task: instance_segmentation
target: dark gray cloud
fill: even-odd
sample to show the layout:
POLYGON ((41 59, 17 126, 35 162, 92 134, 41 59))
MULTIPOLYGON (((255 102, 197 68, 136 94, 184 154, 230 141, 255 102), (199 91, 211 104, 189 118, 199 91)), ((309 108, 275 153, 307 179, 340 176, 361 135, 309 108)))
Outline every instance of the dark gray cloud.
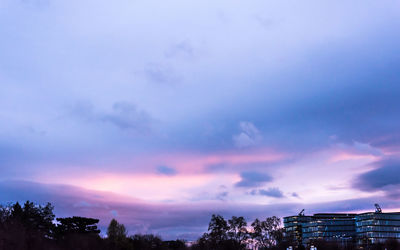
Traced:
POLYGON ((362 174, 357 177, 352 187, 362 190, 367 191, 375 191, 380 190, 385 191, 389 191, 393 189, 397 190, 396 186, 400 187, 400 158, 395 158, 391 157, 393 158, 384 159, 371 165, 375 167, 375 169, 362 174))
POLYGON ((261 186, 266 183, 270 182, 274 179, 269 175, 264 173, 256 172, 243 172, 239 175, 241 176, 241 181, 238 182, 234 185, 237 187, 256 187, 261 186))
POLYGON ((163 166, 158 166, 157 168, 157 172, 160 174, 169 176, 176 175, 177 173, 176 169, 172 168, 173 167, 163 166))
POLYGON ((272 188, 264 189, 253 190, 249 193, 252 195, 258 195, 271 197, 278 198, 283 198, 285 197, 283 193, 279 188, 275 187, 270 187, 272 188))

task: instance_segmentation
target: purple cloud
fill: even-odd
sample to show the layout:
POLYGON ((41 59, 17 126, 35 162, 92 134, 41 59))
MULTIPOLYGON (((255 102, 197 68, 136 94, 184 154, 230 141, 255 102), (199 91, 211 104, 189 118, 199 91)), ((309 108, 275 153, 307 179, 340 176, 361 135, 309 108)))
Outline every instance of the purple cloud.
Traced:
POLYGON ((174 168, 166 166, 158 166, 157 168, 157 172, 160 174, 169 176, 176 175, 177 173, 177 172, 174 168))
POLYGON ((265 189, 253 190, 249 193, 252 195, 258 195, 271 197, 278 198, 283 198, 284 196, 283 192, 278 188, 277 187, 273 187, 271 188, 265 189))
POLYGON ((400 175, 400 159, 397 157, 389 157, 374 163, 372 165, 374 169, 357 176, 353 184, 354 188, 367 191, 386 191, 387 195, 393 198, 400 198, 400 193, 398 190, 400 186, 400 179, 398 178, 400 175))
POLYGON ((256 172, 244 172, 240 174, 240 175, 242 179, 234 185, 237 187, 257 187, 269 182, 270 182, 274 179, 269 175, 264 173, 256 172))

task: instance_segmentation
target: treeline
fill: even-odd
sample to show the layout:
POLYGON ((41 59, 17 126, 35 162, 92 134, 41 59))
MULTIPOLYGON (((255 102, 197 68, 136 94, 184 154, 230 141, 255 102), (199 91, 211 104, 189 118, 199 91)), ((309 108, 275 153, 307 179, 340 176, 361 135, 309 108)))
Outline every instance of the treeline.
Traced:
MULTIPOLYGON (((202 235, 196 242, 189 244, 183 240, 163 241, 161 237, 150 234, 146 235, 137 234, 129 236, 124 225, 119 223, 114 218, 109 224, 106 237, 101 237, 97 224, 99 219, 80 217, 55 218, 53 211, 54 207, 49 203, 43 206, 27 201, 22 206, 18 203, 0 207, 0 250, 134 250, 216 250, 273 249, 286 250, 290 245, 299 250, 306 249, 291 238, 284 234, 280 219, 274 216, 261 221, 257 219, 249 225, 243 217, 236 217, 226 220, 221 215, 212 215, 207 232, 202 235)), ((335 241, 319 241, 310 242, 319 250, 347 250, 356 249, 354 242, 345 244, 335 241)), ((372 245, 367 242, 362 249, 380 250, 387 249, 400 249, 398 242, 394 240, 385 243, 372 245)))
POLYGON ((104 249, 111 250, 152 250, 213 249, 217 250, 230 249, 244 249, 256 247, 260 249, 277 247, 282 242, 283 234, 280 224, 280 219, 276 217, 268 218, 264 221, 256 220, 249 226, 243 217, 233 217, 226 221, 221 215, 213 215, 209 224, 208 231, 194 243, 190 244, 182 240, 164 241, 158 236, 137 234, 129 236, 124 225, 119 223, 114 218, 110 223, 107 229, 107 237, 101 237, 97 224, 99 220, 94 218, 76 217, 56 218, 53 212, 54 207, 49 203, 43 206, 27 201, 22 206, 18 203, 0 207, 0 250, 72 250, 100 250, 104 249))
POLYGON ((152 235, 134 235, 128 237, 124 226, 113 219, 108 228, 106 238, 100 237, 100 231, 97 226, 99 219, 80 217, 55 218, 53 211, 54 207, 49 203, 45 206, 37 205, 31 202, 27 201, 22 206, 18 203, 0 207, 0 250, 126 250, 145 250, 149 249, 166 250, 175 250, 186 249, 185 242, 180 240, 174 241, 163 241, 160 237, 152 235))
POLYGON ((203 234, 203 235, 192 247, 192 249, 219 249, 223 250, 236 249, 285 249, 292 243, 285 239, 284 238, 283 229, 281 226, 281 222, 279 218, 274 216, 266 218, 263 222, 257 219, 249 225, 247 223, 244 217, 239 217, 233 216, 230 220, 225 220, 221 215, 212 215, 212 217, 208 228, 208 232, 203 234))

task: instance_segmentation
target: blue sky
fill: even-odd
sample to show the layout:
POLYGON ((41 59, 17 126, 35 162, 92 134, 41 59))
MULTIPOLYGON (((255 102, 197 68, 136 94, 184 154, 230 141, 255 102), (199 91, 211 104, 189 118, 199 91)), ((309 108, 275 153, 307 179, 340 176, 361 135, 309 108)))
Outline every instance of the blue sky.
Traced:
POLYGON ((205 229, 210 215, 217 212, 227 215, 242 215, 251 220, 257 217, 290 215, 305 207, 311 212, 350 211, 372 210, 373 203, 380 202, 384 210, 400 210, 400 180, 394 177, 400 174, 400 32, 400 4, 396 1, 191 1, 117 1, 3 0, 0 4, 0 184, 2 203, 27 199, 39 202, 53 201, 60 215, 96 215, 104 226, 113 217, 125 224, 131 232, 154 232, 169 238, 179 237, 194 238, 205 229), (133 207, 143 207, 146 216, 134 211, 133 207), (160 224, 159 211, 167 211, 160 224))

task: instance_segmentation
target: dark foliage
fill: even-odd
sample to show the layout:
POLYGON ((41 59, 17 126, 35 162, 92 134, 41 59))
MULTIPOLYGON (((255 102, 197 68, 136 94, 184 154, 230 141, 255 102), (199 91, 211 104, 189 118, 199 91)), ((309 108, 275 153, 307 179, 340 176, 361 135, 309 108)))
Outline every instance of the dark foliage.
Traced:
POLYGON ((43 249, 45 246, 47 250, 55 248, 52 242, 55 226, 52 222, 54 219, 53 208, 49 203, 45 206, 37 206, 28 201, 22 206, 18 203, 1 208, 0 213, 1 222, 0 227, 0 250, 13 249, 17 250, 32 249, 43 249))
POLYGON ((43 249, 55 250, 74 249, 79 250, 104 249, 99 233, 100 232, 95 224, 99 221, 96 219, 79 217, 63 218, 57 218, 58 224, 54 223, 55 216, 53 212, 53 206, 49 203, 44 206, 36 205, 32 202, 26 201, 22 207, 18 202, 12 205, 1 207, 0 212, 0 250, 37 250, 45 250, 43 249))
MULTIPOLYGON (((261 221, 257 219, 248 226, 245 218, 234 216, 226 221, 221 215, 212 215, 207 232, 189 247, 182 240, 168 241, 163 241, 161 237, 150 234, 136 234, 128 237, 125 225, 118 223, 115 219, 111 220, 107 230, 107 237, 103 238, 99 236, 100 231, 97 227, 98 219, 81 217, 54 218, 53 207, 50 203, 43 206, 27 201, 22 206, 18 203, 0 207, 0 250, 124 250, 183 250, 187 249, 198 250, 232 250, 257 249, 261 250, 266 249, 285 250, 290 246, 295 246, 295 250, 308 249, 310 247, 296 246, 295 241, 289 237, 284 237, 280 219, 274 216, 261 221)), ((361 249, 355 247, 355 242, 344 242, 316 240, 310 243, 319 250, 346 250, 361 249)), ((366 240, 362 249, 377 250, 400 250, 400 245, 398 241, 394 240, 376 244, 372 244, 366 240)))
POLYGON ((87 234, 97 235, 100 233, 100 229, 99 231, 96 224, 100 221, 98 219, 79 217, 73 216, 75 217, 59 218, 55 219, 59 222, 59 225, 57 225, 57 233, 61 236, 72 234, 76 234, 89 235, 87 234))
POLYGON ((43 206, 28 201, 22 206, 18 203, 5 206, 0 206, 0 250, 102 250, 176 250, 187 249, 185 242, 180 240, 172 241, 163 241, 160 237, 152 235, 135 235, 128 237, 126 230, 124 225, 120 224, 114 219, 111 221, 107 231, 107 238, 103 238, 99 236, 100 231, 97 226, 99 219, 80 217, 55 218, 53 211, 53 206, 49 203, 43 206))
POLYGON ((234 216, 227 221, 220 215, 212 215, 208 230, 192 247, 194 249, 213 249, 217 250, 238 249, 248 249, 255 246, 259 249, 286 249, 283 239, 283 232, 280 226, 280 219, 276 217, 268 217, 264 222, 257 219, 251 224, 252 228, 249 232, 246 220, 242 217, 238 217, 234 216))
POLYGON ((101 239, 99 235, 100 231, 97 227, 98 219, 79 217, 75 217, 59 218, 56 219, 59 224, 57 226, 55 232, 55 238, 57 242, 61 249, 75 249, 80 250, 89 249, 87 250, 96 249, 103 249, 104 247, 101 239))
POLYGON ((253 240, 255 241, 257 246, 262 249, 265 249, 273 247, 277 245, 282 241, 283 237, 283 232, 280 226, 281 222, 279 218, 272 216, 274 217, 269 217, 264 221, 260 221, 257 219, 252 223, 253 231, 251 235, 253 240))

